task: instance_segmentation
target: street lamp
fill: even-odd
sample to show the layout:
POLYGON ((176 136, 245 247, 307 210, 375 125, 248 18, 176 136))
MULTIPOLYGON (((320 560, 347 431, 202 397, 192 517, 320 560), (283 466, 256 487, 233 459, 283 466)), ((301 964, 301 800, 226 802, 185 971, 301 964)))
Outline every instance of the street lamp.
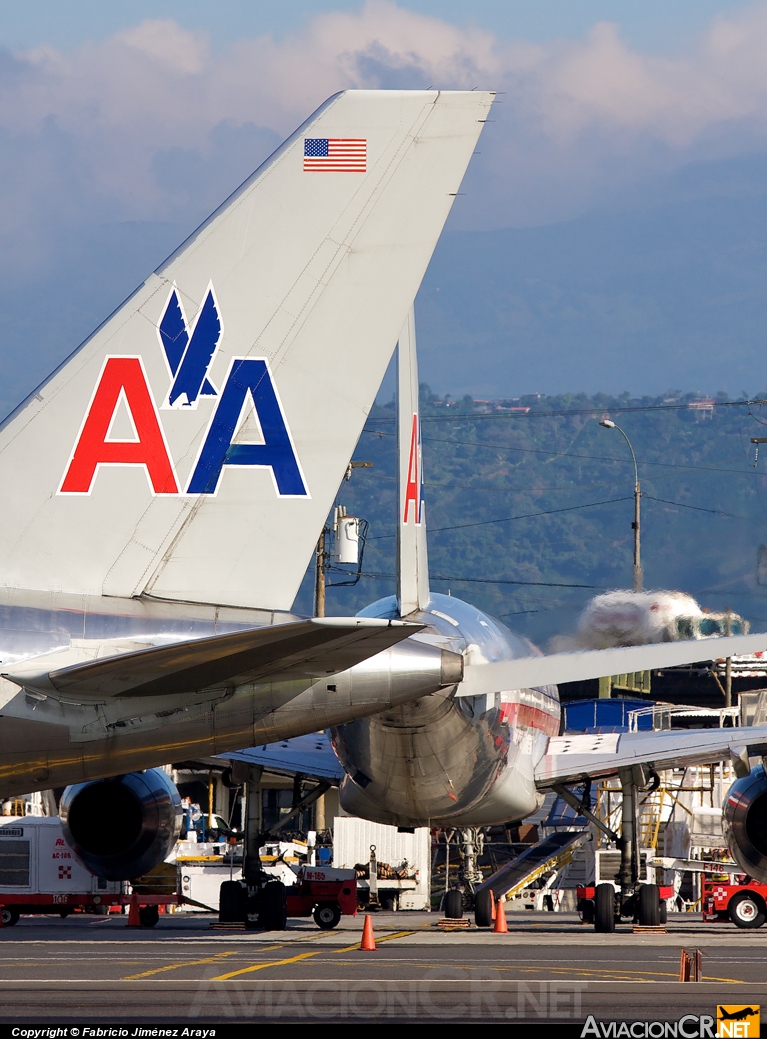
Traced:
POLYGON ((616 429, 622 434, 628 445, 634 466, 635 479, 634 500, 634 520, 632 527, 634 534, 633 582, 633 589, 636 593, 642 590, 643 580, 640 552, 640 503, 641 493, 636 458, 630 441, 625 431, 609 418, 600 419, 599 425, 608 429, 616 429))

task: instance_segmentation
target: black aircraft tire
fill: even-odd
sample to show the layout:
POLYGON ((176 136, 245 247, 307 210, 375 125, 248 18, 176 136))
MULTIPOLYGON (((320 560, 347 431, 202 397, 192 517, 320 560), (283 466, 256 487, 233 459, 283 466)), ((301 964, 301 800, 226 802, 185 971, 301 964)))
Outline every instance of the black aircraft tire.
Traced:
POLYGON ((596 933, 612 933, 615 929, 615 893, 612 885, 606 883, 597 885, 595 892, 594 907, 594 925, 596 933))
POLYGON ((259 896, 259 922, 262 929, 278 931, 285 930, 287 926, 287 909, 285 885, 280 881, 271 881, 264 886, 259 896))
POLYGON ((728 914, 730 919, 738 928, 759 928, 765 921, 765 905, 759 897, 748 891, 742 891, 733 896, 728 905, 728 914))
POLYGON ((452 889, 445 893, 444 902, 444 909, 445 917, 449 919, 461 919, 463 916, 463 897, 462 892, 456 889, 452 889))
POLYGON ((660 926, 660 897, 658 885, 652 884, 640 884, 637 891, 638 909, 637 916, 640 926, 660 926))
POLYGON ((663 925, 667 924, 668 916, 668 910, 667 901, 663 898, 660 903, 660 924, 663 925))
POLYGON ((313 917, 318 927, 323 930, 330 930, 337 926, 340 921, 342 914, 340 907, 334 903, 320 903, 314 910, 313 917))
POLYGON ((149 928, 156 926, 159 920, 159 907, 156 905, 150 905, 139 908, 139 920, 142 927, 149 928))
POLYGON ((222 883, 220 887, 219 908, 219 922, 242 922, 245 918, 247 896, 245 887, 238 881, 229 880, 222 883))
POLYGON ((583 899, 581 905, 580 909, 582 916, 582 923, 588 925, 593 925, 594 921, 594 902, 590 899, 583 899))
POLYGON ((476 926, 485 928, 493 926, 493 908, 494 898, 491 890, 487 889, 476 892, 475 899, 475 906, 474 913, 476 926))

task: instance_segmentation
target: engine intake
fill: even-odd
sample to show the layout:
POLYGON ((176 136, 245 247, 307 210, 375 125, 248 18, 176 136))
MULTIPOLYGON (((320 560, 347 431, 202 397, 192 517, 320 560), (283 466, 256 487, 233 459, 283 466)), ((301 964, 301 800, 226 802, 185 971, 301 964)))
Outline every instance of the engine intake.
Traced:
POLYGON ((746 776, 736 781, 729 789, 723 812, 723 829, 732 856, 748 875, 761 882, 767 882, 767 775, 763 766, 757 766, 746 776))
POLYGON ((177 840, 181 825, 182 813, 179 792, 162 769, 151 769, 144 772, 136 772, 109 779, 94 781, 67 787, 61 800, 60 809, 64 837, 79 861, 95 875, 111 881, 130 880, 146 873, 165 858, 177 840))

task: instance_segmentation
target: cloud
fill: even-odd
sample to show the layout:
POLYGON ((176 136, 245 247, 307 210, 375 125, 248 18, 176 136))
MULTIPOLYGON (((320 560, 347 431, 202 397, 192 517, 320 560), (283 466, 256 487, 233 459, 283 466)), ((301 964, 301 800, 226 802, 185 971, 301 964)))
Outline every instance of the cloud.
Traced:
MULTIPOLYGON (((300 30, 278 39, 264 34, 215 51, 205 34, 168 19, 146 20, 98 44, 87 44, 68 54, 46 47, 0 56, 0 130, 8 175, 0 205, 6 228, 63 224, 108 213, 117 219, 183 219, 217 203, 211 188, 226 193, 329 94, 346 87, 494 87, 505 93, 482 142, 483 160, 471 171, 472 184, 483 186, 463 208, 463 220, 480 225, 541 222, 576 213, 604 193, 700 157, 725 157, 763 149, 767 108, 767 3, 758 3, 715 21, 687 52, 665 57, 634 52, 611 23, 598 23, 580 41, 553 40, 545 44, 498 40, 492 33, 409 11, 390 0, 371 0, 356 10, 321 13, 300 30)), ((31 231, 21 251, 34 255, 38 232, 31 231)))

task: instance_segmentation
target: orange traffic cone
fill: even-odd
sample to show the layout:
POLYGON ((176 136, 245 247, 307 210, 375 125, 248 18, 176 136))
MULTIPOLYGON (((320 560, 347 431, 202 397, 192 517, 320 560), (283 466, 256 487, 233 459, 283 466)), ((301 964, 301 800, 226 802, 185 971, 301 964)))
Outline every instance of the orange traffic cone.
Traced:
POLYGON ((372 917, 366 914, 360 947, 360 951, 376 951, 376 947, 373 930, 372 917))
POLYGON ((138 897, 135 893, 131 895, 129 906, 128 922, 127 927, 140 927, 139 904, 138 897))
POLYGON ((505 900, 502 898, 496 901, 495 906, 495 916, 494 933, 508 933, 505 905, 505 900))

